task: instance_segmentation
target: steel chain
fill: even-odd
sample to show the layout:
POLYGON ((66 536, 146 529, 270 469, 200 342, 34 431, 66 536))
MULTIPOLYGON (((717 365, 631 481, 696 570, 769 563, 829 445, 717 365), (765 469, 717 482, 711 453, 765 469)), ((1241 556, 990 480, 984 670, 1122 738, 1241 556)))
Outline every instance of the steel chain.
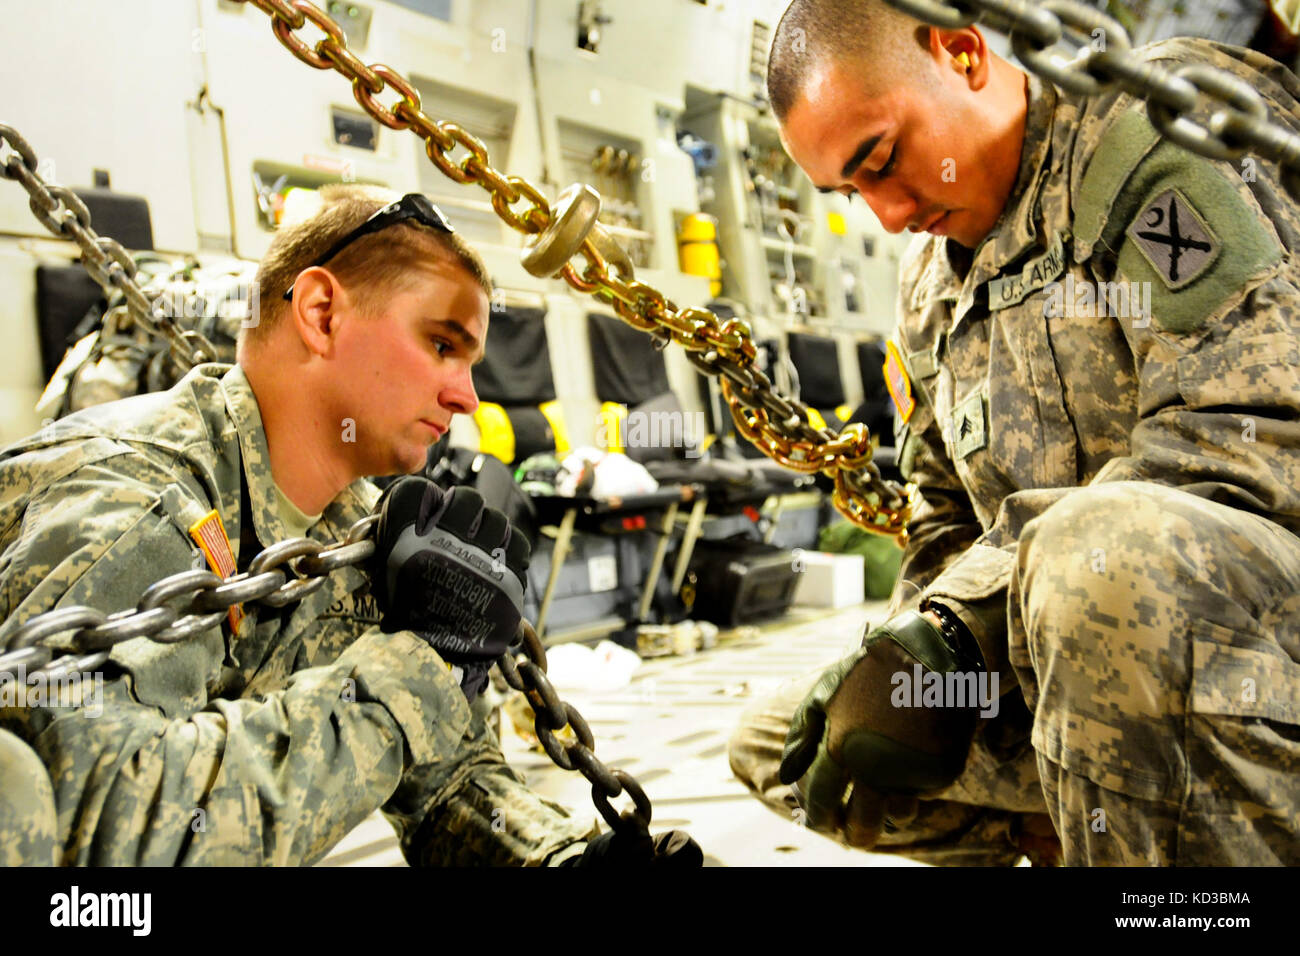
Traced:
POLYGON ((556 765, 567 771, 578 771, 592 786, 592 799, 601 815, 613 830, 640 835, 648 834, 652 816, 651 804, 640 784, 626 771, 609 768, 595 756, 594 738, 587 723, 573 706, 562 701, 548 678, 545 650, 535 630, 526 620, 520 624, 520 650, 507 653, 499 661, 503 676, 510 687, 525 694, 534 711, 534 730, 543 749, 556 765), (625 792, 632 799, 633 809, 621 815, 609 802, 625 792), (555 735, 566 726, 571 727, 577 740, 566 746, 555 735))
POLYGON ((28 674, 47 673, 66 668, 67 656, 55 661, 55 651, 67 652, 63 644, 70 644, 74 654, 81 655, 79 669, 91 671, 106 662, 113 646, 142 636, 158 643, 176 643, 218 624, 232 606, 256 601, 277 608, 302 599, 322 586, 327 576, 339 567, 363 562, 374 554, 374 543, 368 538, 379 517, 370 514, 354 523, 342 542, 326 545, 308 538, 289 539, 269 546, 253 558, 247 570, 224 578, 210 571, 191 569, 162 578, 144 591, 135 608, 109 614, 82 605, 62 608, 32 616, 14 631, 0 655, 0 672, 13 673, 20 665, 28 674))
POLYGON ((29 205, 36 218, 54 235, 72 240, 80 247, 84 268, 109 297, 119 290, 124 294, 127 309, 133 320, 150 333, 166 340, 184 371, 197 364, 215 360, 217 351, 200 333, 182 330, 171 315, 155 315, 150 295, 136 283, 137 267, 131 256, 116 240, 98 235, 91 227, 91 216, 84 203, 69 188, 47 183, 39 173, 37 155, 24 138, 13 128, 0 123, 0 169, 5 177, 17 181, 29 194, 29 205))
MULTIPOLYGON (((883 480, 872 461, 870 434, 857 424, 838 432, 810 425, 807 405, 781 397, 755 364, 757 354, 748 325, 734 318, 721 323, 709 310, 677 307, 658 290, 635 279, 625 252, 598 226, 561 248, 571 253, 559 273, 571 287, 609 304, 623 321, 664 341, 678 342, 701 373, 722 378, 722 388, 740 433, 776 461, 804 473, 822 472, 835 480, 833 502, 839 511, 866 529, 905 540, 913 489, 883 480)), ((383 64, 365 65, 348 50, 342 29, 309 0, 237 0, 255 6, 272 18, 272 29, 279 41, 298 59, 317 69, 332 69, 351 81, 355 100, 368 115, 390 129, 410 129, 425 142, 427 156, 442 173, 457 183, 478 185, 490 195, 493 208, 508 227, 533 238, 555 227, 552 206, 536 186, 521 177, 504 175, 492 166, 485 144, 456 124, 432 119, 423 111, 419 92, 395 70, 383 64), (388 86, 400 98, 388 108, 376 99, 388 86), (312 46, 299 33, 309 25, 322 35, 312 46)))
MULTIPOLYGON (((376 513, 355 521, 343 540, 329 545, 307 538, 294 538, 271 544, 252 559, 247 570, 225 577, 197 568, 161 578, 145 590, 134 608, 110 614, 83 605, 60 608, 32 616, 14 631, 0 655, 0 673, 52 677, 65 673, 94 671, 108 661, 112 647, 143 636, 157 643, 176 643, 219 624, 232 606, 257 602, 279 609, 318 590, 336 569, 369 561, 376 548, 370 536, 380 517, 376 513)), ((622 770, 611 770, 596 757, 594 739, 588 724, 573 706, 562 701, 547 677, 546 651, 531 624, 521 620, 516 641, 523 649, 519 662, 509 651, 497 661, 509 686, 524 693, 536 711, 535 731, 546 752, 562 769, 579 771, 593 786, 593 801, 604 819, 615 829, 647 835, 652 813, 649 801, 636 779, 622 770), (633 809, 621 816, 609 802, 625 792, 633 799, 633 809), (572 728, 579 742, 564 747, 555 735, 567 726, 572 728)))
POLYGON ((1249 84, 1225 71, 1198 63, 1185 64, 1171 70, 1135 55, 1127 32, 1118 21, 1076 0, 888 0, 891 6, 929 24, 955 30, 978 22, 1010 35, 1016 56, 1031 70, 1069 92, 1092 96, 1118 87, 1145 102, 1152 125, 1169 140, 1208 158, 1238 162, 1248 151, 1278 163, 1283 172, 1283 183, 1293 199, 1300 200, 1300 133, 1270 119, 1264 99, 1249 84), (1079 48, 1068 60, 1059 50, 1062 40, 1073 35, 1079 48), (1193 116, 1201 99, 1208 101, 1211 115, 1203 122, 1193 116))

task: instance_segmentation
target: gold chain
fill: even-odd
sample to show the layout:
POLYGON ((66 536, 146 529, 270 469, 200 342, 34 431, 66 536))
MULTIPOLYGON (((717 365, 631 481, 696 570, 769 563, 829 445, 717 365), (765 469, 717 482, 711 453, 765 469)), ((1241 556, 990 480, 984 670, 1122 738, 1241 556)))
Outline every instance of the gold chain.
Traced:
MULTIPOLYGON (((756 351, 748 325, 734 318, 721 322, 708 310, 678 307, 655 288, 611 268, 594 237, 586 237, 577 252, 587 262, 581 273, 571 260, 559 272, 571 287, 610 305, 623 321, 662 340, 680 344, 699 371, 721 377, 723 391, 740 434, 781 465, 803 473, 821 472, 834 480, 833 502, 838 511, 863 528, 905 542, 914 488, 883 480, 873 462, 869 431, 859 423, 848 424, 840 433, 811 425, 807 405, 781 396, 755 364, 756 351)), ((459 184, 477 184, 490 194, 493 208, 503 221, 520 233, 537 237, 553 225, 552 206, 535 186, 521 177, 504 175, 492 166, 484 143, 454 123, 434 120, 422 111, 420 94, 398 72, 382 64, 366 65, 348 49, 342 27, 309 0, 237 0, 252 4, 271 17, 274 35, 296 58, 317 69, 332 69, 351 80, 356 102, 376 121, 393 130, 410 129, 424 140, 428 157, 443 174, 459 184), (325 35, 311 47, 298 33, 310 23, 325 35), (375 99, 388 88, 401 97, 390 109, 375 99), (463 149, 459 162, 451 157, 463 149)))

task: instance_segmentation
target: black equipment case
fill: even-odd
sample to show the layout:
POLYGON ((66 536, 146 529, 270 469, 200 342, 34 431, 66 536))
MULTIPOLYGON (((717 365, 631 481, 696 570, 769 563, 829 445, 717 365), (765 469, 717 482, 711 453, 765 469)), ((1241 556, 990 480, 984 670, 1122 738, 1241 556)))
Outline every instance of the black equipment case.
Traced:
POLYGON ((727 627, 745 624, 783 614, 791 604, 798 579, 792 553, 744 536, 717 540, 701 540, 695 545, 686 581, 694 583, 694 599, 691 603, 690 617, 727 627))

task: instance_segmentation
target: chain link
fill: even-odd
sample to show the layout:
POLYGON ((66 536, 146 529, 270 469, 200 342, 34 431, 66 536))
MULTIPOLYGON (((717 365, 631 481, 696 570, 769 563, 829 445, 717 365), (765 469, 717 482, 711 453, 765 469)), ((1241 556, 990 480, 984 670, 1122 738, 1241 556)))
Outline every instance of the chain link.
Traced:
POLYGON ((1116 20, 1076 0, 888 0, 889 5, 926 23, 954 30, 978 22, 1011 36, 1013 49, 1029 69, 1067 91, 1089 96, 1118 87, 1145 102, 1153 126, 1167 139, 1208 158, 1237 161, 1249 151, 1282 166, 1283 184, 1293 199, 1300 200, 1300 134, 1270 119, 1265 101, 1251 86, 1228 72, 1202 64, 1185 64, 1171 70, 1135 55, 1127 31, 1116 20), (1082 47, 1068 60, 1056 50, 1060 40, 1072 33, 1082 47), (1212 110, 1205 121, 1193 116, 1203 98, 1212 110))
POLYGON ((0 170, 6 178, 16 180, 29 194, 29 206, 38 221, 56 236, 73 240, 81 249, 83 267, 110 298, 118 289, 124 294, 129 314, 142 328, 168 342, 177 361, 187 370, 197 364, 216 360, 216 350, 199 332, 182 330, 170 315, 155 315, 150 295, 136 283, 137 266, 129 253, 114 239, 99 236, 91 227, 91 216, 85 205, 69 188, 47 183, 37 171, 38 162, 35 152, 23 137, 11 127, 0 124, 0 170))
POLYGON ((457 183, 478 185, 489 194, 496 214, 511 228, 537 242, 544 239, 566 254, 558 273, 574 289, 610 305, 623 321, 664 341, 678 342, 701 373, 722 378, 722 389, 740 433, 776 461, 805 473, 822 472, 835 480, 834 506, 855 523, 904 542, 914 488, 884 481, 871 462, 870 434, 861 426, 851 426, 839 433, 811 427, 805 405, 781 397, 755 364, 757 352, 748 325, 734 318, 720 324, 715 314, 702 309, 679 308, 656 289, 635 279, 627 253, 597 224, 558 235, 553 208, 537 187, 521 177, 504 175, 492 166, 485 144, 456 124, 432 119, 423 110, 419 93, 398 72, 383 64, 365 65, 348 51, 342 28, 308 0, 237 0, 250 3, 272 18, 273 33, 298 59, 318 69, 332 69, 351 81, 356 101, 371 117, 390 129, 409 129, 425 141, 427 156, 442 173, 457 183), (389 87, 400 99, 385 108, 377 98, 389 87), (309 26, 323 35, 312 46, 299 34, 309 26), (523 200, 528 205, 517 211, 514 207, 523 200), (575 266, 575 256, 586 262, 575 266))
POLYGON ((594 738, 587 723, 573 706, 562 701, 548 678, 545 650, 534 628, 525 620, 519 630, 520 650, 505 654, 498 663, 509 687, 523 693, 534 710, 534 729, 540 743, 553 762, 564 770, 580 772, 592 785, 592 799, 601 815, 613 830, 641 835, 648 834, 653 811, 646 794, 634 777, 624 771, 609 768, 595 756, 594 738), (610 801, 625 792, 633 802, 633 810, 619 814, 610 801), (576 742, 563 745, 555 735, 567 726, 573 730, 576 742))

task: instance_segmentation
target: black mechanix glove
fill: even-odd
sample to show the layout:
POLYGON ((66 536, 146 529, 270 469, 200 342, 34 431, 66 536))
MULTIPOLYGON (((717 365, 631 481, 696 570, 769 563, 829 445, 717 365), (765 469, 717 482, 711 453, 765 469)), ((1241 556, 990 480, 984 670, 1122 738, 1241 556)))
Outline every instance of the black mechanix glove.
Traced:
POLYGON ((566 860, 562 866, 594 867, 657 868, 697 868, 703 866, 703 855, 699 846, 686 832, 678 830, 665 831, 656 836, 611 830, 602 834, 588 844, 582 856, 566 860))
POLYGON ((964 768, 980 707, 978 692, 965 693, 982 667, 972 641, 956 648, 930 620, 910 610, 868 633, 861 649, 829 668, 796 710, 787 738, 779 771, 780 781, 793 785, 812 829, 841 834, 850 845, 869 848, 879 839, 886 816, 915 809, 916 795, 940 790, 955 781, 964 768), (957 687, 957 682, 943 679, 947 674, 962 675, 960 701, 942 693, 923 696, 921 689, 957 687))
POLYGON ((380 499, 375 554, 371 561, 372 587, 384 616, 380 627, 387 632, 409 629, 422 635, 450 667, 471 703, 486 686, 491 666, 514 640, 521 617, 530 549, 522 535, 516 535, 504 514, 485 505, 477 491, 461 485, 445 491, 424 477, 405 476, 390 486, 380 499))

